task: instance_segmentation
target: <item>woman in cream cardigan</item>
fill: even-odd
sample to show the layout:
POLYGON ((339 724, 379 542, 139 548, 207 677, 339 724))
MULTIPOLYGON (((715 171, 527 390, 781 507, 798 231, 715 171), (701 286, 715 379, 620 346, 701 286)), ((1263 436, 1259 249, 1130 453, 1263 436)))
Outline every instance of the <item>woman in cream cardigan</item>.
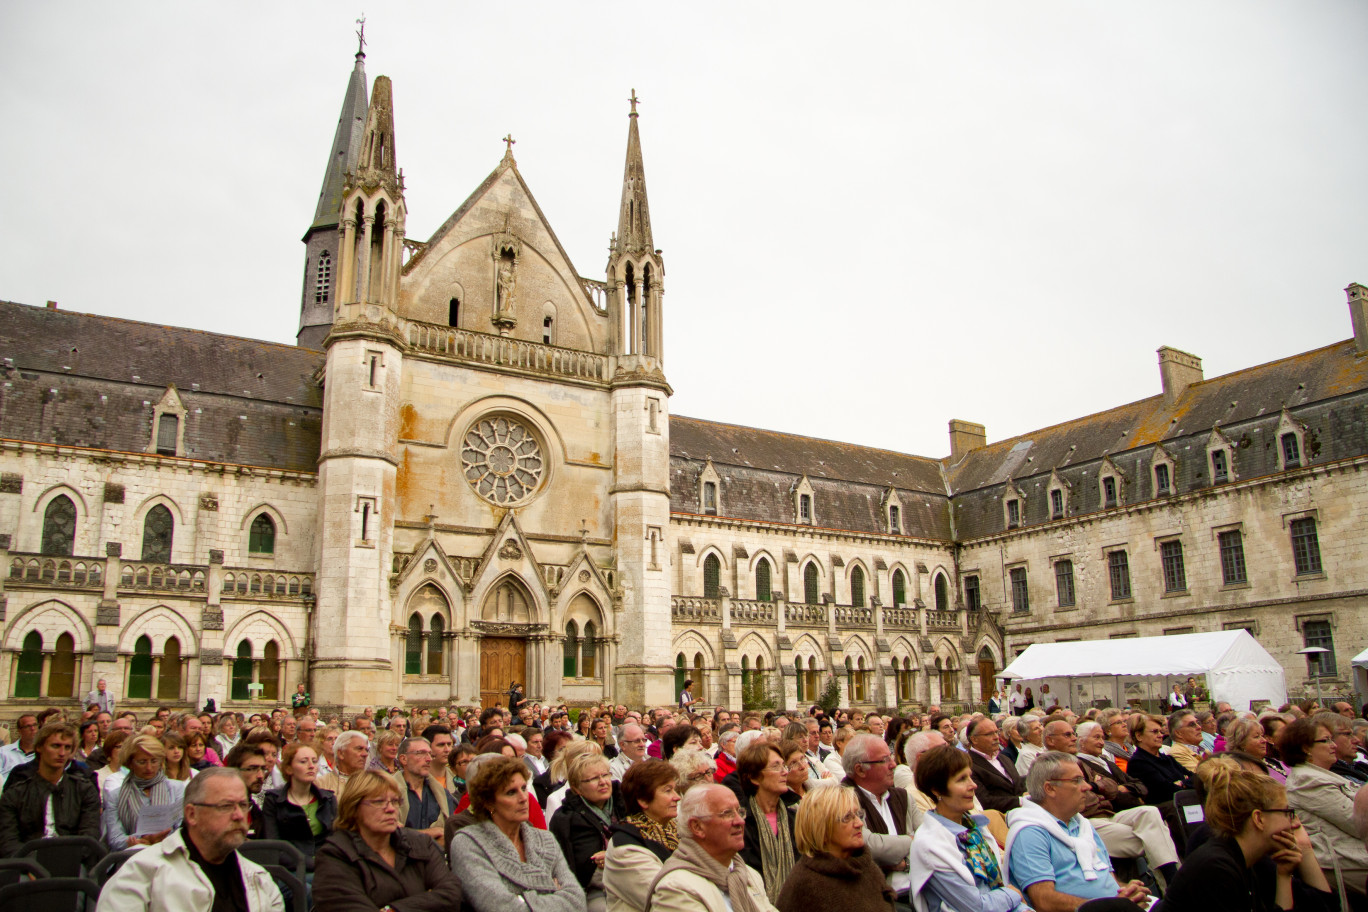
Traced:
POLYGON ((975 786, 969 754, 950 746, 929 749, 917 759, 915 774, 919 790, 935 802, 935 810, 926 815, 913 840, 911 860, 913 902, 917 912, 1014 912, 1027 907, 1020 891, 1004 882, 1001 854, 987 827, 987 818, 974 814, 975 786))
POLYGON ((1295 720, 1280 732, 1279 750, 1284 762, 1292 768, 1285 783, 1288 806, 1296 811, 1311 840, 1313 849, 1328 879, 1339 882, 1349 892, 1362 897, 1368 877, 1368 848, 1364 845, 1368 832, 1368 786, 1361 786, 1330 770, 1337 757, 1333 731, 1315 718, 1295 720))

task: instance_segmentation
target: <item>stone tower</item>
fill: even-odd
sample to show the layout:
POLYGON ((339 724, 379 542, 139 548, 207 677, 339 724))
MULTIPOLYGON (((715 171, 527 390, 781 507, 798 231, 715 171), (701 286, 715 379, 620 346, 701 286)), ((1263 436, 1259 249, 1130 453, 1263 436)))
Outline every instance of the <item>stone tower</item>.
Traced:
POLYGON ((322 350, 324 339, 333 321, 340 256, 340 227, 345 178, 356 167, 366 122, 368 103, 363 49, 359 47, 344 98, 335 135, 329 155, 314 217, 302 239, 306 247, 306 253, 297 344, 301 347, 322 350))
POLYGON ((621 645, 614 683, 615 698, 635 706, 673 703, 673 671, 669 657, 671 630, 669 570, 670 550, 665 540, 669 522, 669 397, 672 391, 663 373, 662 340, 663 259, 653 245, 637 111, 638 102, 633 91, 618 229, 606 269, 616 366, 611 393, 615 475, 610 494, 614 525, 614 543, 627 610, 620 624, 621 645))
POLYGON ((342 190, 341 238, 335 318, 325 340, 324 414, 319 462, 320 548, 316 611, 314 687, 345 706, 367 705, 392 692, 389 571, 392 561, 403 342, 396 308, 406 212, 402 176, 396 165, 390 78, 380 75, 375 81, 355 168, 345 174, 342 190))

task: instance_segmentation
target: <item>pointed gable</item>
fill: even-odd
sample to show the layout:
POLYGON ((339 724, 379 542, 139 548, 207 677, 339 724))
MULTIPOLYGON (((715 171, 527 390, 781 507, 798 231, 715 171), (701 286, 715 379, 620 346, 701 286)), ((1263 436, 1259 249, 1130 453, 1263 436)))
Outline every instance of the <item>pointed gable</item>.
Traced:
POLYGON ((510 154, 469 197, 406 265, 401 279, 400 314, 411 319, 448 326, 449 315, 459 312, 459 329, 483 333, 496 332, 493 321, 500 299, 499 267, 506 265, 512 269, 511 308, 499 317, 512 316, 511 337, 541 343, 548 317, 554 330, 552 342, 559 347, 607 353, 608 315, 596 309, 569 258, 521 176, 510 154))

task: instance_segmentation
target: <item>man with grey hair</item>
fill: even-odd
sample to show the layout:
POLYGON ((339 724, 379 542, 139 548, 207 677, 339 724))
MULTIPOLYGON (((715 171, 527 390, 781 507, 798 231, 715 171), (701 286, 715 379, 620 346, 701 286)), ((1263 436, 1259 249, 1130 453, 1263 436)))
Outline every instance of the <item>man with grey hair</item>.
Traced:
POLYGON ((679 836, 679 847, 661 868, 648 890, 651 912, 777 912, 766 896, 762 876, 737 857, 745 842, 745 814, 731 790, 715 784, 702 784, 688 791, 678 805, 677 828, 679 836))
POLYGON ((842 758, 846 776, 841 785, 853 788, 865 815, 865 841, 875 862, 879 864, 899 906, 911 907, 911 879, 907 871, 912 837, 924 816, 922 810, 910 801, 905 789, 895 788, 893 784, 894 757, 888 745, 879 736, 863 733, 853 736, 846 745, 842 758))
POLYGON ((1003 877, 1026 896, 1032 908, 1046 912, 1077 909, 1090 901, 1124 899, 1134 903, 1144 901, 1149 894, 1137 880, 1122 886, 1115 880, 1106 846, 1090 823, 1080 812, 1090 788, 1075 756, 1051 750, 1038 755, 1027 777, 1028 800, 1010 814, 1003 877))
POLYGON ((1043 741, 1043 727, 1041 717, 1034 715, 1025 715, 1018 720, 1017 729, 1023 739, 1019 745, 1017 758, 1015 762, 1016 771, 1021 778, 1026 778, 1036 758, 1044 752, 1043 741))
POLYGON ((1200 725, 1194 712, 1189 709, 1181 709, 1168 716, 1169 732, 1172 742, 1169 752, 1171 757, 1189 772, 1195 772, 1197 765, 1206 755, 1202 745, 1202 733, 1200 725))
POLYGON ((266 870, 236 852, 246 838, 250 804, 244 782, 236 769, 209 767, 190 780, 183 795, 184 824, 160 842, 141 850, 123 864, 101 891, 97 912, 174 912, 186 909, 213 910, 244 910, 248 912, 283 912, 284 904, 278 888, 266 870))
POLYGON ((1019 807, 1025 786, 1014 765, 1001 756, 1001 744, 996 723, 990 719, 982 718, 970 722, 966 732, 971 762, 971 774, 974 782, 978 787, 977 796, 984 807, 1006 813, 1019 807))
POLYGON ((366 734, 357 729, 340 733, 334 743, 334 756, 335 762, 333 770, 317 777, 317 785, 322 788, 334 791, 339 802, 350 778, 365 769, 369 756, 370 745, 366 734))
POLYGON ((402 741, 396 758, 399 768, 394 777, 400 789, 399 818, 406 828, 417 830, 443 844, 445 822, 450 812, 447 792, 430 774, 432 755, 430 742, 421 737, 409 737, 402 741))
POLYGON ((1019 717, 1013 716, 1008 716, 999 723, 1000 732, 999 737, 1001 748, 1001 755, 1014 766, 1019 756, 1019 747, 1023 739, 1018 729, 1019 717))
POLYGON ((639 762, 646 756, 647 740, 645 730, 636 722, 625 722, 620 728, 618 743, 618 755, 610 761, 610 775, 614 781, 620 782, 630 767, 639 762))
POLYGON ((1144 855, 1150 868, 1160 873, 1169 884, 1177 871, 1178 854, 1171 835, 1157 807, 1144 805, 1137 785, 1107 757, 1104 747, 1105 737, 1101 726, 1093 721, 1079 724, 1075 738, 1061 738, 1056 727, 1064 723, 1052 722, 1046 728, 1045 740, 1047 748, 1075 755, 1090 788, 1082 815, 1090 819, 1112 857, 1132 858, 1144 855))

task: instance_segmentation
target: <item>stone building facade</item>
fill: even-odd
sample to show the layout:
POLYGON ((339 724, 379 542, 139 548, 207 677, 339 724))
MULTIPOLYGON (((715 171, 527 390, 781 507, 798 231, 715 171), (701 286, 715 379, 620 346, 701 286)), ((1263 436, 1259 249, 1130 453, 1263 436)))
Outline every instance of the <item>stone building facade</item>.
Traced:
POLYGON ((664 261, 653 240, 637 114, 632 104, 618 220, 602 280, 579 276, 508 152, 479 187, 426 242, 405 237, 406 195, 396 156, 393 87, 382 75, 370 91, 358 53, 308 232, 298 345, 288 346, 0 302, 0 561, 0 708, 76 700, 103 677, 124 704, 279 701, 301 681, 325 704, 352 708, 401 702, 495 702, 518 679, 534 699, 670 704, 687 675, 705 702, 737 706, 759 692, 785 707, 813 701, 834 672, 846 704, 970 703, 1027 643, 1249 626, 1299 682, 1308 670, 1296 650, 1309 642, 1333 649, 1325 681, 1341 679, 1364 641, 1364 465, 1368 460, 1368 289, 1349 287, 1354 340, 1207 381, 1193 355, 1161 349, 1162 395, 990 446, 980 425, 951 422, 951 456, 941 460, 670 415, 664 353, 664 261))

